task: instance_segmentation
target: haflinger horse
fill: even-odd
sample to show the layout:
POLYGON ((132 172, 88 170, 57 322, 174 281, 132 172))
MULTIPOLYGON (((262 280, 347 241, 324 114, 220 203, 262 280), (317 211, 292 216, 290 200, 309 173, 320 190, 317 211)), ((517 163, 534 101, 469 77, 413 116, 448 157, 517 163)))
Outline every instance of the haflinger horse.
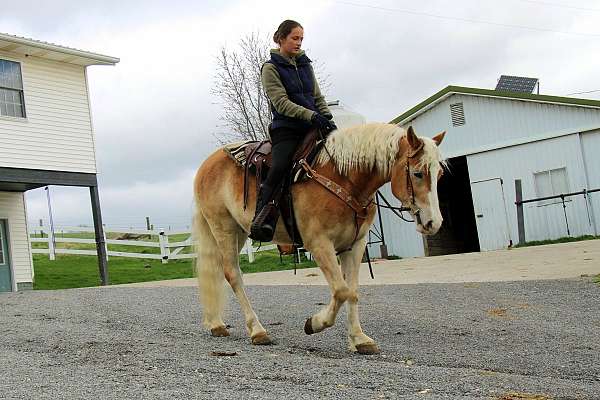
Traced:
MULTIPOLYGON (((375 341, 364 333, 360 324, 357 304, 359 268, 366 244, 368 231, 376 212, 376 205, 372 202, 376 191, 387 182, 391 182, 392 193, 408 208, 415 219, 417 232, 427 235, 436 234, 442 223, 437 192, 437 183, 442 174, 444 162, 438 148, 446 132, 432 138, 417 137, 411 127, 405 130, 393 124, 371 123, 334 131, 327 137, 325 145, 317 157, 314 171, 339 185, 362 203, 364 214, 360 215, 345 202, 315 180, 310 179, 294 184, 291 188, 297 225, 306 249, 311 253, 327 281, 331 292, 330 303, 307 320, 304 327, 305 333, 314 334, 332 326, 342 305, 347 302, 348 318, 348 336, 350 350, 363 354, 379 353, 379 349, 375 341)), ((230 336, 222 316, 225 300, 224 280, 228 282, 240 303, 251 342, 256 345, 272 344, 271 339, 255 313, 245 291, 238 260, 239 254, 247 239, 255 206, 243 207, 243 170, 220 148, 206 159, 196 173, 194 184, 195 203, 194 230, 197 254, 197 273, 204 323, 213 336, 230 336)), ((282 222, 277 224, 273 243, 290 244, 291 240, 282 222)), ((249 205, 255 203, 255 182, 250 183, 249 205)))

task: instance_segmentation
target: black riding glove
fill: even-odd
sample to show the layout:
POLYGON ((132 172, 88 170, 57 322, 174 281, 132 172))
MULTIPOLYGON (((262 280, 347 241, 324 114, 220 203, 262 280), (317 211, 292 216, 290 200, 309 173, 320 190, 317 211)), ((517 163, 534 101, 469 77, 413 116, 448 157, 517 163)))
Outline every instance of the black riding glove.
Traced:
POLYGON ((319 129, 326 132, 329 132, 337 128, 334 123, 333 123, 319 113, 315 112, 311 118, 311 122, 319 129))

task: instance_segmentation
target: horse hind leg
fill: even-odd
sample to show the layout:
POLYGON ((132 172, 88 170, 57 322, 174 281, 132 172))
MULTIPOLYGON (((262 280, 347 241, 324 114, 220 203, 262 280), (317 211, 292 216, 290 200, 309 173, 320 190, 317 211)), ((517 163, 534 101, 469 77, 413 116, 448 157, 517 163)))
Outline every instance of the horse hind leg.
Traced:
POLYGON ((271 339, 262 325, 253 309, 247 296, 244 287, 242 275, 239 265, 239 254, 243 247, 247 239, 248 235, 239 227, 237 235, 237 251, 231 258, 231 262, 224 264, 226 277, 238 299, 244 314, 247 330, 251 338, 252 344, 257 345, 269 345, 273 343, 271 339))
POLYGON ((247 330, 253 344, 258 345, 267 345, 272 343, 271 339, 262 325, 253 309, 245 291, 241 271, 239 267, 239 254, 247 238, 247 235, 230 216, 222 216, 208 220, 221 256, 223 272, 226 279, 229 283, 238 300, 244 315, 247 330))
POLYGON ((194 217, 194 234, 196 242, 196 250, 197 254, 196 267, 200 301, 203 307, 203 322, 206 328, 210 330, 212 336, 221 337, 230 335, 223 320, 222 315, 225 302, 224 279, 223 270, 221 262, 221 256, 214 237, 206 220, 198 208, 194 217))

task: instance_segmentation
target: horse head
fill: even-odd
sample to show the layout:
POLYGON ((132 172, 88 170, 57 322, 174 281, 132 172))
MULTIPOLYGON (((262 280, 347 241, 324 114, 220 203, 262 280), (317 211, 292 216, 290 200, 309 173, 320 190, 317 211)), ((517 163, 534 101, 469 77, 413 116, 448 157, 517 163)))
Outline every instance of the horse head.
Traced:
POLYGON ((407 130, 406 134, 400 138, 399 152, 391 172, 391 186, 393 195, 400 200, 404 206, 409 209, 415 220, 417 231, 423 234, 432 235, 438 232, 443 220, 439 206, 437 184, 443 173, 444 162, 438 148, 444 137, 445 131, 430 139, 425 137, 417 137, 411 125, 407 130))

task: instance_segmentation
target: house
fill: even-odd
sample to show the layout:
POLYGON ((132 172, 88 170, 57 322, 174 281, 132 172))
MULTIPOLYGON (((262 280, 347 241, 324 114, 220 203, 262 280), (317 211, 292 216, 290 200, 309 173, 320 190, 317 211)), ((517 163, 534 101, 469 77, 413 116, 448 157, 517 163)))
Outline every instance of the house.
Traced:
POLYGON ((60 185, 89 187, 96 231, 99 265, 102 282, 107 283, 107 272, 96 174, 97 172, 94 139, 86 68, 91 65, 115 65, 120 59, 31 39, 0 33, 0 291, 14 291, 32 288, 34 276, 27 224, 27 213, 24 197, 25 191, 48 185, 60 185))
MULTIPOLYGON (((531 199, 600 188, 600 101, 584 99, 454 86, 448 86, 397 117, 392 122, 404 127, 412 125, 418 135, 431 136, 443 131, 448 131, 440 148, 450 164, 450 171, 441 179, 438 190, 444 223, 438 234, 430 237, 423 237, 415 231, 413 224, 402 222, 386 210, 381 211, 387 247, 390 254, 406 257, 501 249, 515 244, 524 233, 526 241, 590 234, 597 235, 600 227, 600 192, 566 197, 564 203, 559 199, 532 202, 523 205, 523 231, 519 232, 516 202, 519 188, 523 199, 531 199)), ((383 188, 384 197, 392 198, 389 188, 383 188)), ((379 254, 375 246, 371 253, 379 254)))

